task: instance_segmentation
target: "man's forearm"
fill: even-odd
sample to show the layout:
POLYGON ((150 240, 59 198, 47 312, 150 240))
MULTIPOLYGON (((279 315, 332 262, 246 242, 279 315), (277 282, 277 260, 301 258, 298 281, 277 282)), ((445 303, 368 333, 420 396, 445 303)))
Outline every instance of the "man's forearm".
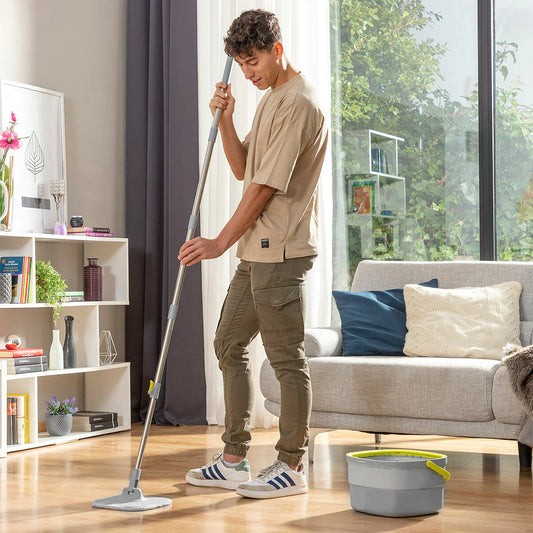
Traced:
POLYGON ((243 180, 245 173, 247 152, 239 138, 236 132, 233 122, 230 120, 227 122, 218 124, 221 135, 224 151, 229 164, 235 176, 239 180, 243 180))
POLYGON ((234 214, 220 233, 217 239, 225 251, 229 248, 246 232, 253 222, 257 219, 276 190, 269 186, 250 183, 245 193, 234 214))

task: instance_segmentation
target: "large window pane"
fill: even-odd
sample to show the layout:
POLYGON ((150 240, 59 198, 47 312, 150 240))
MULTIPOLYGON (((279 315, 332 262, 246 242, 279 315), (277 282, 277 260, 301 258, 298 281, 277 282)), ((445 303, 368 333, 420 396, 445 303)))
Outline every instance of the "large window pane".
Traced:
POLYGON ((334 284, 335 288, 347 288, 358 262, 364 258, 415 260, 444 260, 460 258, 479 258, 477 58, 477 2, 473 0, 331 0, 333 101, 334 211, 334 284))
POLYGON ((497 254, 499 260, 531 260, 533 256, 533 73, 532 65, 533 29, 533 5, 522 0, 495 0, 495 26, 496 42, 495 80, 496 87, 495 130, 496 216, 497 254))

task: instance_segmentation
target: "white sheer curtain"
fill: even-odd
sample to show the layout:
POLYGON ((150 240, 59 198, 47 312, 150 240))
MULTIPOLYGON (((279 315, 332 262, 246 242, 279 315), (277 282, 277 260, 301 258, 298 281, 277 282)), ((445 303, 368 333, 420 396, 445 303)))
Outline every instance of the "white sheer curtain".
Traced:
MULTIPOLYGON (((216 82, 220 81, 224 66, 223 38, 232 21, 244 11, 250 9, 264 9, 275 13, 280 22, 284 46, 289 60, 296 69, 301 71, 314 86, 329 124, 330 112, 329 0, 273 0, 269 1, 233 0, 197 0, 198 20, 199 144, 202 163, 212 118, 208 106, 216 82)), ((202 262, 202 281, 207 407, 207 420, 209 424, 224 425, 224 409, 222 377, 213 348, 213 340, 221 308, 231 279, 238 263, 234 247, 220 258, 202 262)), ((306 303, 306 324, 310 326, 329 325, 331 306, 331 272, 332 188, 331 156, 329 151, 320 180, 320 209, 321 245, 319 257, 308 277, 306 303)), ((221 142, 216 142, 201 208, 201 235, 208 238, 215 237, 233 213, 241 198, 243 186, 232 175, 224 155, 221 142)), ((236 103, 234 122, 238 133, 243 140, 249 130, 256 108, 264 92, 258 90, 245 80, 235 62, 230 80, 236 103)), ((278 421, 263 408, 264 399, 259 389, 259 370, 265 355, 259 335, 250 347, 254 385, 254 410, 252 414, 252 427, 269 427, 278 421)))

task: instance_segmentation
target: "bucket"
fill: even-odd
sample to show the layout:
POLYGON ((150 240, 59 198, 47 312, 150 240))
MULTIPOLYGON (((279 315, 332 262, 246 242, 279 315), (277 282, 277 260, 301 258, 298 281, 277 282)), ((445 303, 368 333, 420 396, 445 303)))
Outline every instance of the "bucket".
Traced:
POLYGON ((438 512, 444 505, 444 485, 451 475, 445 468, 447 461, 447 455, 411 450, 373 450, 375 451, 348 453, 347 458, 351 505, 357 511, 381 516, 396 517, 418 516, 438 512))

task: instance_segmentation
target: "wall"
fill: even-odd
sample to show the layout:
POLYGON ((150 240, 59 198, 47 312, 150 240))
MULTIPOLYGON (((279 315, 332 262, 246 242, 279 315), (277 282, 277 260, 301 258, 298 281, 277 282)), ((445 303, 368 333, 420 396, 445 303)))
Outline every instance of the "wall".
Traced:
MULTIPOLYGON (((68 216, 81 213, 87 225, 109 226, 117 236, 125 236, 125 115, 127 0, 0 0, 0 34, 3 43, 0 55, 0 78, 42 87, 61 92, 65 95, 67 181, 68 187, 68 216)), ((124 359, 124 311, 121 307, 103 310, 101 329, 110 329, 113 333, 121 359, 124 359)))

